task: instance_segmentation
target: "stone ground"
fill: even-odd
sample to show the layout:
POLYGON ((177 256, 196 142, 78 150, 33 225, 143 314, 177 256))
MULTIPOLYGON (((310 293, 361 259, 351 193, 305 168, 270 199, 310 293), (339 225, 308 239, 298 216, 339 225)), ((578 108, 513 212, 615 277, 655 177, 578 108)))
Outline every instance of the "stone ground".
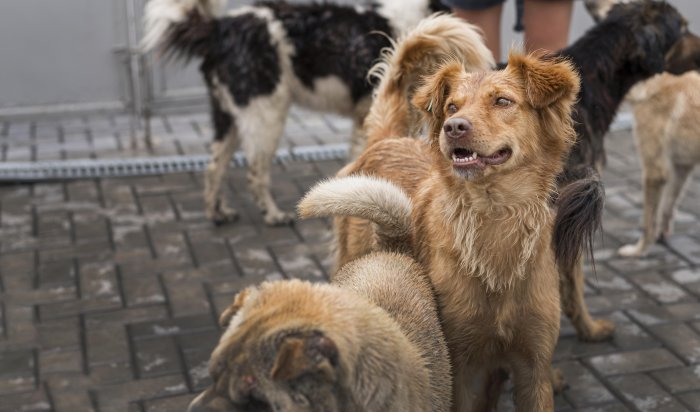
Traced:
MULTIPOLYGON (((232 169, 226 187, 227 195, 243 214, 239 223, 215 228, 202 215, 202 174, 190 173, 122 179, 101 179, 0 186, 0 411, 184 411, 190 399, 208 383, 206 361, 220 334, 215 319, 237 291, 246 286, 270 279, 300 278, 315 281, 327 281, 329 225, 325 220, 300 221, 289 227, 266 228, 245 186, 245 169, 232 169)), ((571 387, 556 399, 557 411, 700 411, 700 173, 695 173, 677 217, 676 233, 668 246, 656 246, 649 258, 624 260, 613 255, 618 246, 638 237, 642 195, 638 160, 629 130, 608 136, 609 162, 605 176, 607 200, 603 234, 596 241, 597 273, 588 272, 588 304, 595 315, 615 320, 619 326, 612 342, 579 343, 568 321, 564 320, 555 359, 571 387)), ((124 117, 72 118, 0 124, 1 160, 12 161, 205 153, 208 136, 206 113, 158 118, 154 124, 156 147, 151 151, 132 152, 128 147, 128 123, 124 117)), ((304 191, 321 177, 331 175, 343 165, 338 160, 275 165, 273 187, 277 200, 291 210, 304 191)), ((348 136, 349 122, 295 110, 286 132, 285 145, 304 145, 343 141, 348 136)), ((506 397, 501 409, 512 409, 506 397)))

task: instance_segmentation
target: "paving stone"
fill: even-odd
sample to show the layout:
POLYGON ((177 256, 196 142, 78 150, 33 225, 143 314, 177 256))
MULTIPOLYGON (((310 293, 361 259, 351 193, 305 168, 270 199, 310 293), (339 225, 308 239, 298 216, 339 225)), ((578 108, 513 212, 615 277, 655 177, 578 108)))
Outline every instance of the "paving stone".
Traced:
POLYGON ((685 291, 674 283, 655 273, 645 273, 631 277, 631 280, 639 285, 644 290, 652 296, 658 301, 664 303, 674 303, 691 299, 685 291))
POLYGON ((691 283, 700 282, 700 269, 696 268, 687 268, 683 269, 677 270, 671 273, 671 277, 677 282, 683 284, 691 283))
POLYGON ((135 342, 135 354, 138 367, 139 377, 152 377, 170 374, 176 374, 181 368, 179 354, 174 339, 170 338, 158 338, 156 339, 145 340, 135 342))
POLYGON ((156 275, 149 276, 145 274, 141 276, 126 276, 122 278, 122 285, 127 306, 149 305, 155 303, 162 303, 166 301, 165 294, 160 279, 156 275))
POLYGON ((105 385, 117 383, 121 383, 133 380, 136 375, 130 362, 125 360, 126 361, 107 362, 91 364, 89 368, 89 375, 91 381, 98 385, 105 385))
POLYGON ((554 365, 561 369, 568 387, 564 394, 565 398, 575 407, 580 407, 593 404, 602 404, 614 401, 615 399, 614 395, 588 370, 584 366, 577 362, 565 362, 554 365))
POLYGON ((669 310, 667 306, 654 305, 652 306, 645 306, 633 309, 630 309, 626 311, 631 317, 640 323, 646 325, 654 325, 667 322, 671 322, 677 319, 673 315, 669 310))
POLYGON ((614 344, 619 348, 623 350, 629 350, 646 348, 659 346, 659 344, 657 340, 634 322, 622 312, 615 312, 607 317, 615 323, 616 327, 614 335, 614 344))
POLYGON ((687 411, 688 409, 684 406, 670 394, 664 390, 650 378, 646 375, 634 374, 610 378, 610 381, 623 396, 640 411, 655 411, 664 412, 687 411))
POLYGON ((189 404, 196 396, 188 393, 187 395, 183 395, 154 400, 145 402, 145 412, 165 412, 185 410, 189 404))
POLYGON ((82 411, 91 412, 96 410, 92 406, 92 401, 87 390, 51 390, 51 398, 54 410, 62 412, 77 411, 82 411))
POLYGON ((19 394, 5 395, 0 395, 0 412, 15 412, 23 410, 30 411, 35 411, 39 412, 44 411, 51 411, 52 407, 49 398, 44 389, 38 389, 33 391, 25 392, 19 394))
POLYGON ((696 302, 690 302, 688 303, 682 303, 670 305, 666 306, 667 311, 677 320, 685 321, 687 320, 700 319, 700 303, 696 302))
POLYGON ((663 385, 666 389, 672 393, 691 391, 692 390, 700 391, 700 365, 695 365, 695 366, 676 368, 658 371, 652 373, 652 376, 663 385))
POLYGON ((681 323, 657 325, 650 327, 651 331, 672 350, 680 356, 688 363, 696 363, 700 362, 700 335, 694 331, 685 324, 681 323))
POLYGON ((44 320, 36 327, 39 335, 38 342, 41 348, 47 350, 65 347, 80 347, 81 324, 77 316, 71 318, 67 318, 52 320, 44 320))
POLYGON ((647 349, 596 356, 589 359, 591 365, 603 375, 627 374, 628 373, 642 372, 672 367, 682 366, 684 364, 675 357, 672 353, 665 349, 659 348, 654 349, 647 349))
POLYGON ((614 402, 609 404, 592 406, 584 408, 577 409, 578 412, 626 412, 631 410, 620 402, 614 402))
POLYGON ((210 314, 205 315, 198 315, 185 317, 174 319, 167 319, 138 323, 130 325, 130 333, 133 338, 137 340, 175 335, 198 332, 209 329, 216 328, 216 325, 210 314))
POLYGON ((689 393, 681 394, 678 396, 680 399, 691 411, 696 412, 700 411, 700 391, 697 391, 689 393))
POLYGON ((146 379, 120 384, 106 386, 99 390, 97 395, 99 410, 124 410, 128 403, 132 401, 154 399, 169 396, 179 395, 187 392, 187 386, 180 376, 172 375, 155 378, 146 379))

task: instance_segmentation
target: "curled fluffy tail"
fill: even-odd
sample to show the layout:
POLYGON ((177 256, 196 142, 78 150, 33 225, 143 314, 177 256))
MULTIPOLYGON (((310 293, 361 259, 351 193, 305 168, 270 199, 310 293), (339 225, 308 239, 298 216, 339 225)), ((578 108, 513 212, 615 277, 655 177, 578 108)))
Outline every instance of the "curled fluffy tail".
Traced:
POLYGON ((410 248, 412 203, 409 197, 401 188, 386 180, 367 176, 356 175, 347 177, 333 178, 320 182, 309 191, 300 202, 298 206, 298 213, 303 218, 327 216, 352 216, 366 219, 374 223, 377 242, 381 250, 398 251, 404 252, 410 248))
POLYGON ((478 29, 459 18, 443 14, 434 14, 420 22, 414 29, 397 41, 391 49, 385 50, 381 60, 370 71, 369 76, 378 81, 375 97, 366 122, 369 145, 377 140, 388 137, 402 137, 414 135, 421 127, 420 115, 412 110, 410 103, 411 97, 421 78, 434 73, 441 64, 448 60, 462 61, 467 71, 479 71, 490 70, 495 64, 492 54, 485 45, 478 29))
POLYGON ((557 210, 552 240, 557 262, 563 273, 573 270, 579 259, 584 248, 592 256, 592 239, 595 232, 600 228, 604 203, 604 189, 596 171, 589 167, 585 167, 580 172, 580 178, 571 182, 560 191, 557 201, 557 210))
POLYGON ((145 33, 141 47, 144 52, 158 50, 165 55, 177 55, 189 58, 206 54, 211 44, 211 37, 216 27, 216 18, 225 4, 225 0, 150 0, 145 7, 145 33))

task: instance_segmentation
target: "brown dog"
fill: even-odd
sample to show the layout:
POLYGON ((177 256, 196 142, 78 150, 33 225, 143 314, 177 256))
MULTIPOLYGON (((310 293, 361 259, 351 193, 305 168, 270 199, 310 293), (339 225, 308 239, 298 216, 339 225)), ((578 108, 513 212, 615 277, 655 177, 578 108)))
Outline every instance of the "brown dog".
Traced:
POLYGON ((437 308, 427 276, 412 258, 394 253, 378 252, 354 261, 336 274, 336 285, 314 284, 297 280, 270 282, 243 290, 236 297, 232 305, 221 315, 220 322, 226 329, 210 360, 210 373, 214 383, 191 403, 189 411, 247 411, 400 412, 449 411, 451 396, 451 375, 447 349, 437 315, 437 308))
POLYGON ((381 230, 374 230, 362 219, 342 217, 338 225, 339 261, 345 262, 375 247, 377 241, 396 245, 405 240, 428 272, 436 292, 454 371, 454 411, 488 408, 494 403, 501 386, 489 384, 502 367, 513 372, 518 411, 554 410, 550 363, 558 336, 560 315, 558 273, 551 241, 555 217, 550 206, 556 178, 563 168, 563 159, 575 140, 570 111, 579 89, 579 77, 567 61, 548 61, 531 56, 511 54, 506 70, 498 72, 468 74, 459 62, 448 63, 425 81, 412 100, 417 108, 422 109, 429 123, 429 142, 423 142, 408 138, 379 140, 341 172, 346 175, 368 174, 392 181, 362 176, 343 177, 322 183, 307 194, 300 204, 301 215, 355 216, 370 220, 381 230))
POLYGON ((635 128, 634 133, 641 158, 644 178, 644 195, 643 234, 637 243, 623 246, 618 251, 621 256, 640 256, 646 254, 648 247, 658 239, 665 239, 672 233, 672 223, 674 210, 684 187, 695 165, 700 164, 700 73, 692 71, 680 76, 663 73, 635 86, 626 97, 627 101, 632 105, 635 119, 635 128))

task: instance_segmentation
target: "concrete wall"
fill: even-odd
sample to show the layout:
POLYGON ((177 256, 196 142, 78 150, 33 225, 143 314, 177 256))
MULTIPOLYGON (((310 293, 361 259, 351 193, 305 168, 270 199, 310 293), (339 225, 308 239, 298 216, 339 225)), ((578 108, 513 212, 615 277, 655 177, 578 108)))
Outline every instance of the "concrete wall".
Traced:
MULTIPOLYGON (((38 111, 57 108, 86 108, 123 109, 129 97, 127 70, 115 51, 128 45, 126 0, 1 0, 0 6, 0 115, 38 111)), ((201 99, 203 88, 195 63, 185 66, 181 64, 165 65, 155 62, 152 73, 154 92, 153 97, 160 107, 201 99)), ((503 49, 505 54, 511 45, 522 41, 519 35, 512 33, 515 11, 514 0, 507 0, 503 19, 503 49)), ((700 0, 669 0, 685 14, 695 32, 700 33, 700 0)), ((571 36, 572 42, 593 23, 577 0, 571 36)), ((239 0, 230 2, 231 8, 251 2, 239 0)), ((145 0, 137 0, 136 10, 140 14, 145 0)), ((350 0, 344 0, 343 3, 355 3, 350 0)))

